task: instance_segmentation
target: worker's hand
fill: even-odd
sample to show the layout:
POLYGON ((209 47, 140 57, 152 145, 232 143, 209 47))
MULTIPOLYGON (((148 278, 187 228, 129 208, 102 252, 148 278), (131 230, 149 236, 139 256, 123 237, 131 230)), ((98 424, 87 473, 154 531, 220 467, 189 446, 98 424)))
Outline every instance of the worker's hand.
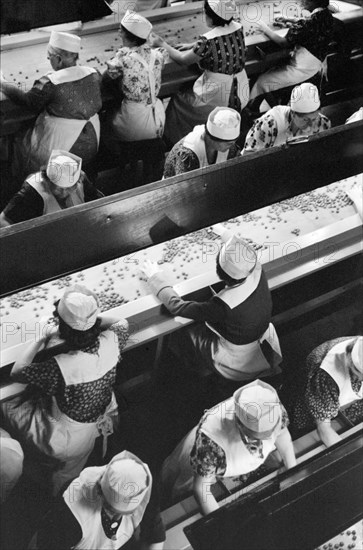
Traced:
POLYGON ((264 22, 263 21, 259 21, 256 25, 257 29, 266 34, 267 33, 271 30, 270 29, 268 25, 264 22))
POLYGON ((161 269, 160 271, 158 264, 149 260, 146 260, 141 268, 142 273, 148 278, 152 277, 155 273, 160 273, 161 269))
POLYGON ((273 23, 274 26, 277 26, 281 28, 289 28, 299 20, 299 18, 290 18, 280 17, 276 17, 273 23))
MULTIPOLYGON (((43 328, 42 333, 42 338, 43 338, 45 343, 46 343, 51 339, 56 336, 59 337, 59 326, 58 324, 51 321, 51 320, 47 319, 47 321, 43 328)), ((40 320, 42 322, 44 318, 40 320)))
POLYGON ((211 230, 216 234, 220 236, 226 231, 226 228, 221 224, 216 224, 212 226, 211 225, 211 230))
POLYGON ((164 39, 158 35, 152 32, 151 32, 149 36, 148 41, 151 47, 163 47, 166 43, 164 39))
POLYGON ((280 29, 285 27, 287 23, 285 20, 285 18, 279 17, 273 21, 273 26, 276 27, 280 28, 280 29))
POLYGON ((192 49, 194 45, 194 43, 180 43, 175 46, 175 50, 176 49, 180 51, 186 51, 192 49))

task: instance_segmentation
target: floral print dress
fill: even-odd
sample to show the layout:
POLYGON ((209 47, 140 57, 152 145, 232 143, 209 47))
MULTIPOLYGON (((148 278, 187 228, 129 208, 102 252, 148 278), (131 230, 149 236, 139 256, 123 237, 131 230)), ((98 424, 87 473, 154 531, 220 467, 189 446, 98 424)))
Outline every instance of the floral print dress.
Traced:
POLYGON ((262 150, 282 144, 289 138, 304 135, 312 135, 329 129, 331 124, 328 118, 319 113, 319 116, 308 130, 297 130, 294 134, 292 128, 292 117, 290 107, 278 106, 272 109, 256 120, 254 124, 247 134, 244 147, 243 152, 253 152, 262 150), (278 119, 282 115, 285 119, 283 124, 278 124, 278 119), (285 109, 286 115, 282 114, 285 109))
POLYGON ((137 141, 151 139, 162 136, 165 119, 165 112, 161 100, 156 98, 160 90, 162 69, 168 57, 167 52, 162 48, 152 49, 147 43, 137 47, 121 47, 113 58, 107 62, 108 68, 104 74, 103 81, 107 86, 107 81, 114 81, 117 88, 118 99, 122 98, 121 106, 109 114, 106 126, 106 130, 109 134, 110 139, 124 141, 137 141))
MULTIPOLYGON (((338 415, 339 409, 339 390, 337 384, 329 374, 324 370, 320 368, 321 364, 328 353, 334 346, 351 338, 338 338, 325 342, 313 350, 306 359, 306 379, 305 384, 301 385, 294 404, 291 408, 291 421, 294 428, 306 431, 316 428, 316 421, 332 420, 338 415)), ((350 372, 351 387, 357 394, 361 388, 362 382, 350 372)))

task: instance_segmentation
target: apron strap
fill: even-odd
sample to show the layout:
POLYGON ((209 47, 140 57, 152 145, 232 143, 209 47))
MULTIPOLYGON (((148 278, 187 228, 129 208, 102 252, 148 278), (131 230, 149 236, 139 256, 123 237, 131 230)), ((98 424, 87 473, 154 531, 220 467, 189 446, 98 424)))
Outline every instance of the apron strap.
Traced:
POLYGON ((151 49, 151 57, 149 65, 146 60, 139 54, 135 52, 134 56, 144 67, 147 70, 148 74, 149 83, 152 106, 154 107, 156 102, 155 85, 155 78, 153 70, 155 64, 156 56, 155 51, 151 49))
POLYGON ((96 427, 101 435, 103 436, 103 454, 102 452, 103 459, 106 454, 107 450, 107 439, 114 431, 114 420, 116 420, 118 415, 118 409, 116 399, 112 391, 112 397, 110 402, 103 414, 99 416, 96 422, 96 427))
POLYGON ((155 76, 153 70, 155 64, 156 58, 156 54, 155 50, 150 50, 151 57, 149 65, 146 60, 139 54, 135 52, 134 55, 144 67, 147 70, 148 74, 149 83, 152 109, 156 130, 158 126, 156 119, 156 115, 155 108, 157 98, 155 91, 156 85, 155 76))

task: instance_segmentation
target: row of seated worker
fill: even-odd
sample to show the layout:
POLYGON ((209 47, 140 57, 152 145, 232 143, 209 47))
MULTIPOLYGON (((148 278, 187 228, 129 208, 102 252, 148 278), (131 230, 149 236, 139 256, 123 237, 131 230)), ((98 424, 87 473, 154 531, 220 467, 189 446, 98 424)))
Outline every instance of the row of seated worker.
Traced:
MULTIPOLYGON (((243 150, 238 146, 237 141, 240 136, 241 118, 238 112, 228 107, 217 107, 209 114, 206 124, 198 125, 186 136, 173 146, 166 158, 162 157, 163 177, 167 178, 211 165, 225 162, 240 155, 244 155, 283 144, 290 140, 296 140, 329 129, 330 121, 315 108, 319 103, 318 89, 313 85, 306 82, 293 88, 289 107, 280 105, 271 109, 256 120, 247 134, 243 150)), ((45 168, 28 176, 17 193, 8 202, 0 215, 0 228, 55 212, 101 198, 103 194, 91 181, 82 169, 82 158, 69 152, 54 149, 45 168)), ((363 108, 350 116, 347 123, 362 120, 363 108)))
MULTIPOLYGON (((162 549, 166 534, 159 510, 193 493, 202 513, 209 514, 219 507, 211 488, 219 480, 248 475, 270 462, 288 469, 297 465, 290 430, 315 429, 327 448, 341 440, 331 423, 341 408, 351 403, 362 403, 363 361, 363 335, 343 336, 324 342, 311 352, 295 386, 281 392, 281 363, 283 355, 278 335, 272 323, 272 297, 264 271, 251 244, 217 224, 213 229, 221 238, 222 246, 216 257, 216 271, 225 288, 205 302, 185 301, 168 283, 158 264, 147 260, 142 267, 151 290, 172 315, 190 318, 196 322, 182 331, 175 331, 169 341, 169 349, 185 379, 208 371, 220 391, 221 400, 212 402, 207 410, 200 405, 198 422, 185 436, 172 453, 162 458, 161 469, 144 464, 144 459, 124 448, 106 462, 107 439, 112 434, 121 441, 125 422, 115 397, 116 370, 122 367, 121 355, 130 336, 128 321, 105 312, 101 315, 98 296, 94 292, 79 284, 69 287, 55 303, 54 317, 40 338, 22 347, 11 371, 12 381, 28 384, 26 393, 1 402, 0 409, 2 433, 1 490, 6 506, 11 497, 10 491, 22 473, 38 483, 40 494, 54 496, 49 512, 37 525, 28 548, 67 550, 72 548, 109 549, 126 547, 141 523, 140 545, 132 548, 162 549), (65 343, 64 351, 51 354, 47 359, 36 359, 39 352, 52 346, 59 339, 65 343), (86 466, 98 438, 103 441, 103 452, 94 465, 86 466), (270 456, 276 448, 281 459, 270 456)), ((148 438, 163 441, 159 422, 148 438)), ((188 403, 185 397, 177 412, 182 415, 188 403)))
MULTIPOLYGON (((94 180, 96 168, 103 161, 97 155, 101 139, 101 156, 107 151, 122 163, 126 144, 155 140, 163 139, 169 149, 190 134, 196 126, 205 125, 211 112, 217 107, 228 107, 240 114, 247 110, 257 112, 264 97, 271 92, 307 81, 320 75, 323 71, 329 46, 335 35, 334 19, 329 9, 327 0, 304 0, 303 6, 312 14, 293 22, 283 21, 291 26, 283 39, 263 23, 259 23, 261 30, 282 46, 291 48, 291 59, 282 66, 272 69, 258 77, 251 90, 245 69, 246 51, 243 27, 235 18, 237 11, 233 1, 205 0, 203 17, 209 30, 193 44, 181 44, 175 48, 153 33, 151 23, 138 13, 128 11, 121 21, 120 30, 123 45, 107 63, 107 69, 102 76, 95 69, 77 64, 82 40, 74 34, 52 31, 48 47, 48 58, 53 70, 36 81, 29 91, 25 92, 1 78, 1 88, 6 97, 35 111, 38 115, 34 126, 15 137, 12 155, 12 174, 18 189, 26 177, 46 165, 53 149, 67 151, 82 158, 84 171, 94 180), (170 99, 166 111, 158 95, 161 84, 163 68, 168 57, 180 64, 188 65, 198 63, 203 72, 191 88, 181 91, 170 99), (102 88, 115 96, 115 106, 107 109, 100 126, 99 112, 102 108, 102 88)), ((301 129, 294 121, 290 131, 297 134, 301 129)), ((314 133, 317 125, 310 124, 304 133, 314 133)), ((210 163, 216 162, 216 155, 215 151, 210 156, 210 163)), ((272 134, 272 140, 264 146, 271 146, 276 138, 272 134)), ((317 111, 319 103, 314 103, 312 113, 317 111)))

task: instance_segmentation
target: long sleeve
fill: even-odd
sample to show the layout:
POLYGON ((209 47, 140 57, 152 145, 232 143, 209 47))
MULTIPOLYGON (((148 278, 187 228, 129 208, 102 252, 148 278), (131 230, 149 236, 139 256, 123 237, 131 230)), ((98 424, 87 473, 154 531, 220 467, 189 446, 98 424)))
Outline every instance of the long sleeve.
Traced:
POLYGON ((237 345, 247 344, 256 341, 266 330, 271 319, 272 301, 265 274, 262 272, 261 278, 257 288, 248 298, 241 301, 236 307, 232 308, 218 296, 213 296, 207 301, 201 302, 189 301, 182 299, 167 281, 162 273, 158 272, 149 279, 149 284, 154 293, 167 308, 172 315, 179 316, 201 322, 207 322, 214 330, 228 341, 237 345))
POLYGON ((149 280, 149 285, 154 293, 162 302, 173 316, 180 316, 198 321, 216 322, 223 314, 223 304, 218 299, 212 298, 206 302, 187 301, 180 297, 171 285, 167 282, 162 273, 155 273, 149 280))

